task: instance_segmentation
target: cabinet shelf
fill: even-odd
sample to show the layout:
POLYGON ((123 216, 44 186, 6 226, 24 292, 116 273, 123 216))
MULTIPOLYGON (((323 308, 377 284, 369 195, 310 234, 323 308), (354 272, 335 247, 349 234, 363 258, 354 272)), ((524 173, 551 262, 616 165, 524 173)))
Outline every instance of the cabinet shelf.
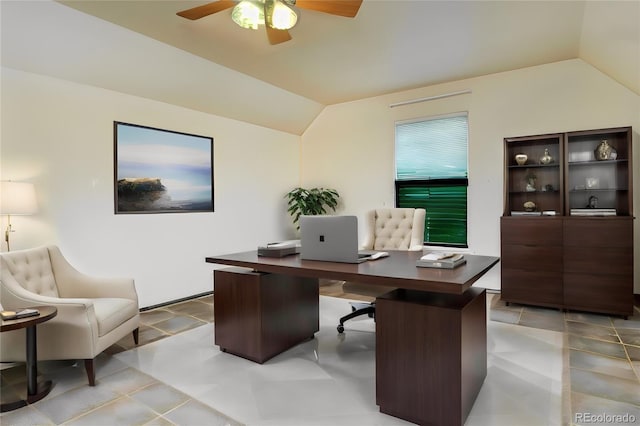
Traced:
POLYGON ((578 161, 569 161, 568 164, 570 167, 577 166, 582 166, 605 165, 610 165, 624 163, 628 163, 628 159, 617 159, 615 160, 600 160, 578 161))
POLYGON ((509 194, 514 195, 525 195, 538 196, 542 196, 557 197, 557 195, 559 191, 555 190, 553 191, 510 191, 509 194))
POLYGON ((537 168, 559 168, 559 164, 529 164, 519 165, 515 164, 517 165, 509 165, 508 168, 513 169, 518 169, 537 168))
POLYGON ((628 189, 624 188, 592 188, 590 189, 572 189, 568 191, 571 193, 581 193, 598 192, 602 192, 623 191, 628 191, 628 189))

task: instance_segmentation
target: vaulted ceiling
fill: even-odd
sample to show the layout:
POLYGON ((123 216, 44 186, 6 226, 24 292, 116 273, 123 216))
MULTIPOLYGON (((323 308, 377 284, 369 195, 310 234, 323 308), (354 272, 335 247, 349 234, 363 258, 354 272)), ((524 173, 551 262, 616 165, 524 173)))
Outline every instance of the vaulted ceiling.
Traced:
POLYGON ((365 0, 354 19, 307 10, 299 10, 298 24, 289 31, 293 40, 271 46, 263 29, 255 31, 239 28, 230 18, 231 8, 193 22, 177 16, 176 12, 207 3, 203 1, 105 0, 23 1, 3 0, 0 4, 2 28, 2 65, 141 96, 300 135, 324 106, 418 87, 575 58, 582 59, 640 95, 640 1, 467 1, 365 0))

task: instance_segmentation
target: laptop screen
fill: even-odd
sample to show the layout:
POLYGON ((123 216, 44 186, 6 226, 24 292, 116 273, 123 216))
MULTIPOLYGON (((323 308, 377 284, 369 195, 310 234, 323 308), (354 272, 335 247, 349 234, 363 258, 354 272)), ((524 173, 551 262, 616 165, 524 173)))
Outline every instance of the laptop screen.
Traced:
POLYGON ((358 225, 356 216, 339 215, 335 216, 322 215, 316 216, 304 216, 300 216, 301 259, 353 263, 359 263, 358 248, 358 225))

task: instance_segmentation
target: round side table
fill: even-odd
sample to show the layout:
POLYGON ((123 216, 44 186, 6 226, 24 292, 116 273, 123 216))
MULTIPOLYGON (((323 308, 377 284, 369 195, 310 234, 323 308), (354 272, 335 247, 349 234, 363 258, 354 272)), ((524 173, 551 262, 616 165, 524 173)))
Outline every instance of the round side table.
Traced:
POLYGON ((36 325, 54 318, 57 314, 57 308, 50 306, 34 306, 29 308, 37 309, 41 313, 37 316, 34 316, 11 320, 0 320, 0 332, 10 331, 25 328, 26 334, 26 358, 27 380, 27 399, 4 403, 0 406, 0 412, 4 412, 16 409, 35 402, 43 398, 50 392, 52 384, 50 380, 43 382, 39 384, 37 380, 37 348, 36 325))

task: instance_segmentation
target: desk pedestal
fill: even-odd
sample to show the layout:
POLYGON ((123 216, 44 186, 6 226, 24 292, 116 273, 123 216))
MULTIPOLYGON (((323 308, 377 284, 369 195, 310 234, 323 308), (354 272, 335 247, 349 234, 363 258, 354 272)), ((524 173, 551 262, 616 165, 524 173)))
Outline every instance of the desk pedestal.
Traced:
POLYGON ((278 354, 312 337, 319 329, 319 292, 318 279, 257 272, 242 268, 227 268, 214 271, 214 287, 215 342, 224 351, 260 363, 264 362, 278 354))
POLYGON ((376 397, 381 412, 422 425, 462 425, 469 413, 486 376, 487 367, 486 318, 486 294, 484 289, 471 288, 462 295, 458 295, 399 290, 388 293, 376 300, 376 397))

